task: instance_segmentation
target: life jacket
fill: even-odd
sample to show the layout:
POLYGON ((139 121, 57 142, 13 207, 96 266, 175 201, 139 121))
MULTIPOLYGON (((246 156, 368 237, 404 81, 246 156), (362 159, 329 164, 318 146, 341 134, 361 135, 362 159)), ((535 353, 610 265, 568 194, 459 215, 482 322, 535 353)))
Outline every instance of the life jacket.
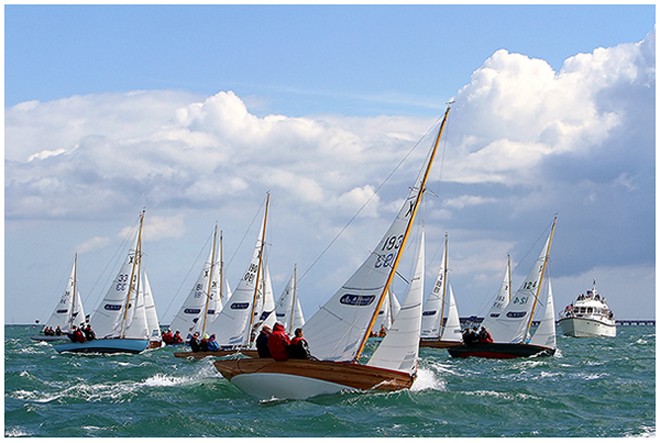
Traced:
POLYGON ((207 350, 213 352, 218 351, 219 349, 219 344, 214 340, 208 340, 207 343, 207 350))
POLYGON ((271 356, 269 349, 268 342, 269 333, 264 332, 266 331, 261 331, 256 340, 256 345, 259 357, 262 358, 270 358, 271 356))
POLYGON ((290 340, 282 325, 278 323, 275 323, 272 333, 268 336, 268 345, 271 356, 277 361, 286 361, 289 357, 288 348, 290 344, 290 340))
POLYGON ((289 349, 290 358, 305 359, 310 358, 310 355, 307 341, 302 337, 294 337, 291 341, 289 349))
POLYGON ((77 342, 83 343, 86 341, 85 336, 81 330, 79 329, 77 329, 74 334, 74 336, 77 342))

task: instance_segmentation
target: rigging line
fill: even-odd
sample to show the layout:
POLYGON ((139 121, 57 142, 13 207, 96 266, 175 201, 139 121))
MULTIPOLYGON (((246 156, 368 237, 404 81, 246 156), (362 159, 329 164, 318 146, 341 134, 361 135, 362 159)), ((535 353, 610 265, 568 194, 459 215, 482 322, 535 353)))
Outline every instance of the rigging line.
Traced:
MULTIPOLYGON (((537 244, 538 245, 541 240, 547 237, 547 233, 550 229, 552 225, 552 221, 550 224, 545 227, 537 237, 533 243, 524 254, 522 258, 515 266, 511 271, 512 276, 524 262, 526 263, 527 258, 533 250, 538 248, 537 244)), ((502 283, 501 280, 495 291, 489 298, 486 298, 485 303, 478 312, 481 314, 487 314, 487 309, 489 310, 494 298, 496 297, 499 292, 502 283)), ((508 282, 509 283, 513 290, 513 281, 508 282)), ((555 217, 556 215, 559 213, 555 213, 555 217)))
POLYGON ((212 232, 207 238, 204 244, 200 249, 197 256, 194 261, 191 265, 186 275, 179 286, 174 295, 171 299, 165 311, 160 318, 161 320, 166 318, 173 303, 177 298, 183 286, 188 280, 192 271, 196 268, 202 254, 206 249, 209 243, 212 236, 212 232))
POLYGON ((231 256, 229 260, 226 264, 226 268, 230 266, 237 253, 240 249, 246 237, 258 216, 261 214, 261 211, 265 204, 265 198, 255 213, 252 220, 246 229, 238 245, 231 256))
MULTIPOLYGON (((131 240, 137 229, 140 217, 138 216, 137 220, 134 224, 132 229, 127 233, 110 258, 92 286, 88 294, 83 299, 83 306, 85 307, 90 302, 90 298, 103 278, 106 283, 107 288, 110 284, 108 280, 112 275, 104 276, 112 264, 115 265, 118 259, 119 252, 126 250, 127 245, 131 242, 131 240)), ((96 307, 106 294, 101 293, 94 298, 96 307)), ((90 314, 96 311, 95 309, 89 312, 90 314)))
POLYGON ((330 242, 322 251, 319 255, 297 280, 301 282, 310 271, 354 221, 388 181, 407 159, 417 148, 420 144, 431 132, 434 128, 438 126, 438 122, 442 119, 437 119, 435 122, 427 131, 413 146, 404 156, 390 173, 385 178, 372 194, 358 210, 340 230, 330 242))

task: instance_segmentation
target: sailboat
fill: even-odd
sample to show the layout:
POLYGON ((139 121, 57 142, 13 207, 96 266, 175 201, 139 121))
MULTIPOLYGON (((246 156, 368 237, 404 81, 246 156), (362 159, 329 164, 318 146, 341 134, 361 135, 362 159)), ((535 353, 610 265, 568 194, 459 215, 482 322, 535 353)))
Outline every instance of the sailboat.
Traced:
POLYGON ((462 339, 459 314, 454 295, 453 290, 448 280, 448 235, 445 233, 444 252, 439 271, 433 289, 426 302, 423 312, 420 347, 444 348, 461 345, 462 339), (445 308, 447 311, 447 316, 445 319, 445 308))
POLYGON ((551 230, 545 244, 528 276, 513 296, 511 300, 502 310, 500 315, 496 317, 489 317, 487 324, 494 343, 480 342, 448 348, 449 353, 453 357, 511 358, 547 355, 553 355, 556 350, 556 335, 553 306, 554 304, 551 285, 545 279, 557 218, 555 217, 553 221, 551 230), (545 311, 542 319, 532 337, 531 328, 537 306, 545 304, 545 311), (545 300, 541 300, 542 289, 545 289, 546 296, 545 300))
POLYGON ((258 358, 215 361, 214 366, 223 376, 243 391, 258 398, 302 399, 347 390, 382 390, 391 391, 410 388, 416 377, 422 307, 424 256, 421 246, 417 259, 414 276, 408 289, 408 293, 393 326, 366 364, 360 362, 365 345, 393 280, 409 237, 449 112, 449 106, 445 113, 436 138, 419 175, 391 226, 364 262, 344 284, 304 325, 305 335, 314 359, 277 361, 267 358, 258 358))
POLYGON ((77 289, 77 254, 75 254, 73 266, 70 273, 64 293, 55 308, 39 335, 29 337, 35 341, 54 341, 69 340, 66 334, 72 330, 72 326, 77 326, 85 322, 85 314, 81 297, 77 289), (44 335, 46 328, 56 329, 60 327, 61 335, 44 335))
POLYGON ((222 258, 222 233, 220 233, 220 256, 218 260, 218 225, 216 224, 213 233, 212 246, 207 259, 193 287, 168 328, 172 331, 180 331, 184 341, 188 342, 196 331, 201 337, 206 333, 208 325, 213 322, 222 308, 223 296, 223 290, 224 266, 222 258))
POLYGON ((373 328, 369 337, 376 341, 385 336, 387 332, 392 326, 394 319, 400 310, 401 306, 396 297, 390 289, 387 292, 385 301, 379 313, 373 328))
POLYGON ((182 358, 203 358, 209 356, 223 356, 240 353, 250 356, 256 356, 257 352, 253 345, 253 341, 256 336, 257 330, 255 326, 267 320, 275 322, 275 302, 268 302, 264 309, 264 299, 267 292, 272 300, 272 287, 268 290, 269 275, 265 270, 265 264, 263 260, 270 194, 267 194, 264 216, 250 263, 230 298, 224 306, 214 321, 207 327, 207 331, 216 335, 216 340, 222 349, 218 351, 182 352, 174 353, 175 357, 182 358), (267 309, 271 309, 269 313, 265 315, 267 309), (273 319, 269 320, 271 312, 273 319))
POLYGON ((146 323, 149 336, 149 340, 148 349, 155 349, 164 346, 163 342, 153 294, 150 283, 148 279, 146 271, 143 270, 142 275, 143 284, 138 287, 142 290, 142 294, 144 301, 144 314, 146 319, 146 323))
POLYGON ((145 211, 143 210, 140 216, 138 229, 133 247, 128 254, 106 295, 92 317, 90 322, 96 334, 97 339, 81 343, 75 342, 58 344, 54 346, 57 352, 99 353, 139 353, 145 350, 149 343, 150 335, 145 312, 144 291, 140 289, 141 282, 142 248, 142 231, 145 211))
POLYGON ((276 304, 275 312, 276 314, 276 320, 282 323, 288 335, 292 335, 297 328, 301 328, 305 322, 303 311, 297 293, 297 267, 294 266, 293 275, 289 280, 276 304))

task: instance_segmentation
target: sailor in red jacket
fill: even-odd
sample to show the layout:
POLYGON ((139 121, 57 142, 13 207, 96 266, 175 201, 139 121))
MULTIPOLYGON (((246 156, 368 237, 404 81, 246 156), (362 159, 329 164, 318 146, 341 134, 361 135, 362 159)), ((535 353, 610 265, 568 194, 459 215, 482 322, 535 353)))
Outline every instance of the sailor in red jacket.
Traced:
POLYGON ((286 361, 289 357, 288 348, 290 344, 290 340, 284 329, 282 322, 276 322, 271 333, 268 338, 268 346, 270 351, 271 357, 277 361, 286 361))

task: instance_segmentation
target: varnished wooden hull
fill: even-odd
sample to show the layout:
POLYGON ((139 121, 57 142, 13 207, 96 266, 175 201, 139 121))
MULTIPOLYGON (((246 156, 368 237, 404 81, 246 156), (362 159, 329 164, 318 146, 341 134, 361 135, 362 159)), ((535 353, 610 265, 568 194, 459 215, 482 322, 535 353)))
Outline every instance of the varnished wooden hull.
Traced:
POLYGON ((462 342, 451 341, 447 341, 430 339, 420 339, 420 347, 441 348, 448 348, 450 347, 459 346, 463 344, 462 342))
POLYGON ((291 359, 283 362, 261 358, 250 358, 252 359, 222 360, 214 362, 216 369, 225 377, 246 393, 262 399, 278 398, 283 399, 302 399, 324 394, 329 394, 347 390, 376 390, 393 391, 410 388, 415 377, 406 373, 357 364, 326 361, 304 360, 291 359))
POLYGON ((447 348, 449 353, 453 357, 459 358, 474 357, 500 359, 522 358, 536 356, 547 356, 554 355, 555 349, 536 345, 520 343, 475 343, 468 346, 464 345, 447 348))
POLYGON ((220 351, 206 351, 194 352, 190 351, 186 352, 175 352, 174 356, 178 358, 187 358, 202 359, 210 356, 213 357, 223 357, 237 355, 242 355, 248 357, 258 357, 258 354, 256 350, 222 350, 220 351))

